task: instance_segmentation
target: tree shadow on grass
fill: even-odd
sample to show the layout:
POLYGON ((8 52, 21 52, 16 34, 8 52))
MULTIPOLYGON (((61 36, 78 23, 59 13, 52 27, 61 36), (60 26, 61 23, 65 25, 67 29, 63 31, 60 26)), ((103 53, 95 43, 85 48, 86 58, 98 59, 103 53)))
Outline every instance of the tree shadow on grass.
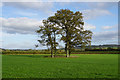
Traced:
MULTIPOLYGON (((53 58, 66 58, 66 56, 64 55, 57 55, 53 58)), ((75 58, 80 56, 70 56, 70 58, 75 58)), ((43 56, 47 58, 48 57, 52 57, 50 55, 48 56, 43 56)))
MULTIPOLYGON (((32 54, 34 55, 8 55, 11 56, 20 57, 24 57, 37 58, 51 58, 51 55, 36 55, 32 54)), ((57 55, 53 58, 66 58, 66 55, 57 55)), ((71 56, 68 58, 76 58, 80 56, 78 56, 71 56)))

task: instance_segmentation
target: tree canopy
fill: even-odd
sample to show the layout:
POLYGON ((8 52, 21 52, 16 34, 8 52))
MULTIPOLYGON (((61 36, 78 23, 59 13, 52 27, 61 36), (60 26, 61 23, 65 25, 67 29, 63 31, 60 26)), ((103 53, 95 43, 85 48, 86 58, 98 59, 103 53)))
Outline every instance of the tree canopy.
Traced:
POLYGON ((71 53, 72 48, 73 48, 77 45, 83 45, 81 46, 91 45, 92 33, 90 30, 84 30, 84 25, 82 13, 78 11, 76 12, 71 11, 68 9, 61 9, 56 12, 54 16, 49 16, 47 20, 43 20, 43 24, 45 25, 39 27, 41 28, 38 31, 37 29, 37 33, 43 33, 39 35, 41 35, 41 40, 37 40, 41 43, 45 43, 44 44, 46 43, 47 47, 49 44, 51 47, 51 54, 53 54, 53 48, 55 51, 56 54, 56 46, 59 45, 56 41, 56 35, 60 34, 61 36, 60 40, 62 40, 65 44, 65 49, 66 57, 69 57, 71 53))

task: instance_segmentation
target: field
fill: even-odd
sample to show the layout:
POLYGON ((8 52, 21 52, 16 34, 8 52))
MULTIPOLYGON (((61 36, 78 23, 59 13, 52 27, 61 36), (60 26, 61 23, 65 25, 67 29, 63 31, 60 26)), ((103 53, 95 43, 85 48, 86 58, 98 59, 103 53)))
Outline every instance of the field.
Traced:
MULTIPOLYGON (((50 51, 43 51, 39 50, 39 51, 34 50, 28 51, 30 50, 26 51, 18 51, 20 50, 14 51, 9 51, 5 50, 7 51, 2 51, 2 54, 50 54, 50 51)), ((73 53, 71 54, 119 54, 120 50, 119 51, 115 50, 117 51, 84 51, 76 50, 71 52, 73 53)), ((65 51, 63 49, 62 51, 58 50, 57 53, 58 54, 65 54, 65 51)))
POLYGON ((79 56, 77 57, 69 58, 59 57, 57 58, 43 57, 48 55, 50 54, 38 54, 34 55, 30 54, 32 55, 2 55, 3 64, 2 69, 2 77, 5 78, 116 78, 118 73, 118 54, 73 54, 70 56, 79 56))

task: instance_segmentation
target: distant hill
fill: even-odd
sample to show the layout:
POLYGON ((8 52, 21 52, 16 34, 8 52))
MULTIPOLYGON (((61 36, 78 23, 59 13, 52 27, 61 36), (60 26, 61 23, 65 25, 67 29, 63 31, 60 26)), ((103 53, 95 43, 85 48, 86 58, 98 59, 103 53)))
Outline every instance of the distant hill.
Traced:
MULTIPOLYGON (((106 44, 102 45, 91 45, 91 47, 90 46, 86 46, 86 48, 108 48, 108 47, 111 48, 118 48, 119 47, 120 49, 120 45, 114 44, 106 44)), ((74 47, 77 49, 81 49, 83 47, 79 46, 74 47)))

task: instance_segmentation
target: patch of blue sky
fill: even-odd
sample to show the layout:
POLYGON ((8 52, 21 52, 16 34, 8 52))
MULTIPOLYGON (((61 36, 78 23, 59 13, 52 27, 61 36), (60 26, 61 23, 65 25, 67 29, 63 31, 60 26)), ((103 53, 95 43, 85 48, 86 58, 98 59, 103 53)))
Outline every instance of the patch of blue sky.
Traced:
POLYGON ((95 27, 96 25, 96 29, 95 32, 99 31, 103 31, 100 29, 105 26, 114 26, 118 24, 118 18, 116 16, 110 15, 103 15, 105 16, 100 17, 102 16, 95 18, 97 19, 92 20, 92 19, 86 21, 86 22, 94 25, 95 27))

